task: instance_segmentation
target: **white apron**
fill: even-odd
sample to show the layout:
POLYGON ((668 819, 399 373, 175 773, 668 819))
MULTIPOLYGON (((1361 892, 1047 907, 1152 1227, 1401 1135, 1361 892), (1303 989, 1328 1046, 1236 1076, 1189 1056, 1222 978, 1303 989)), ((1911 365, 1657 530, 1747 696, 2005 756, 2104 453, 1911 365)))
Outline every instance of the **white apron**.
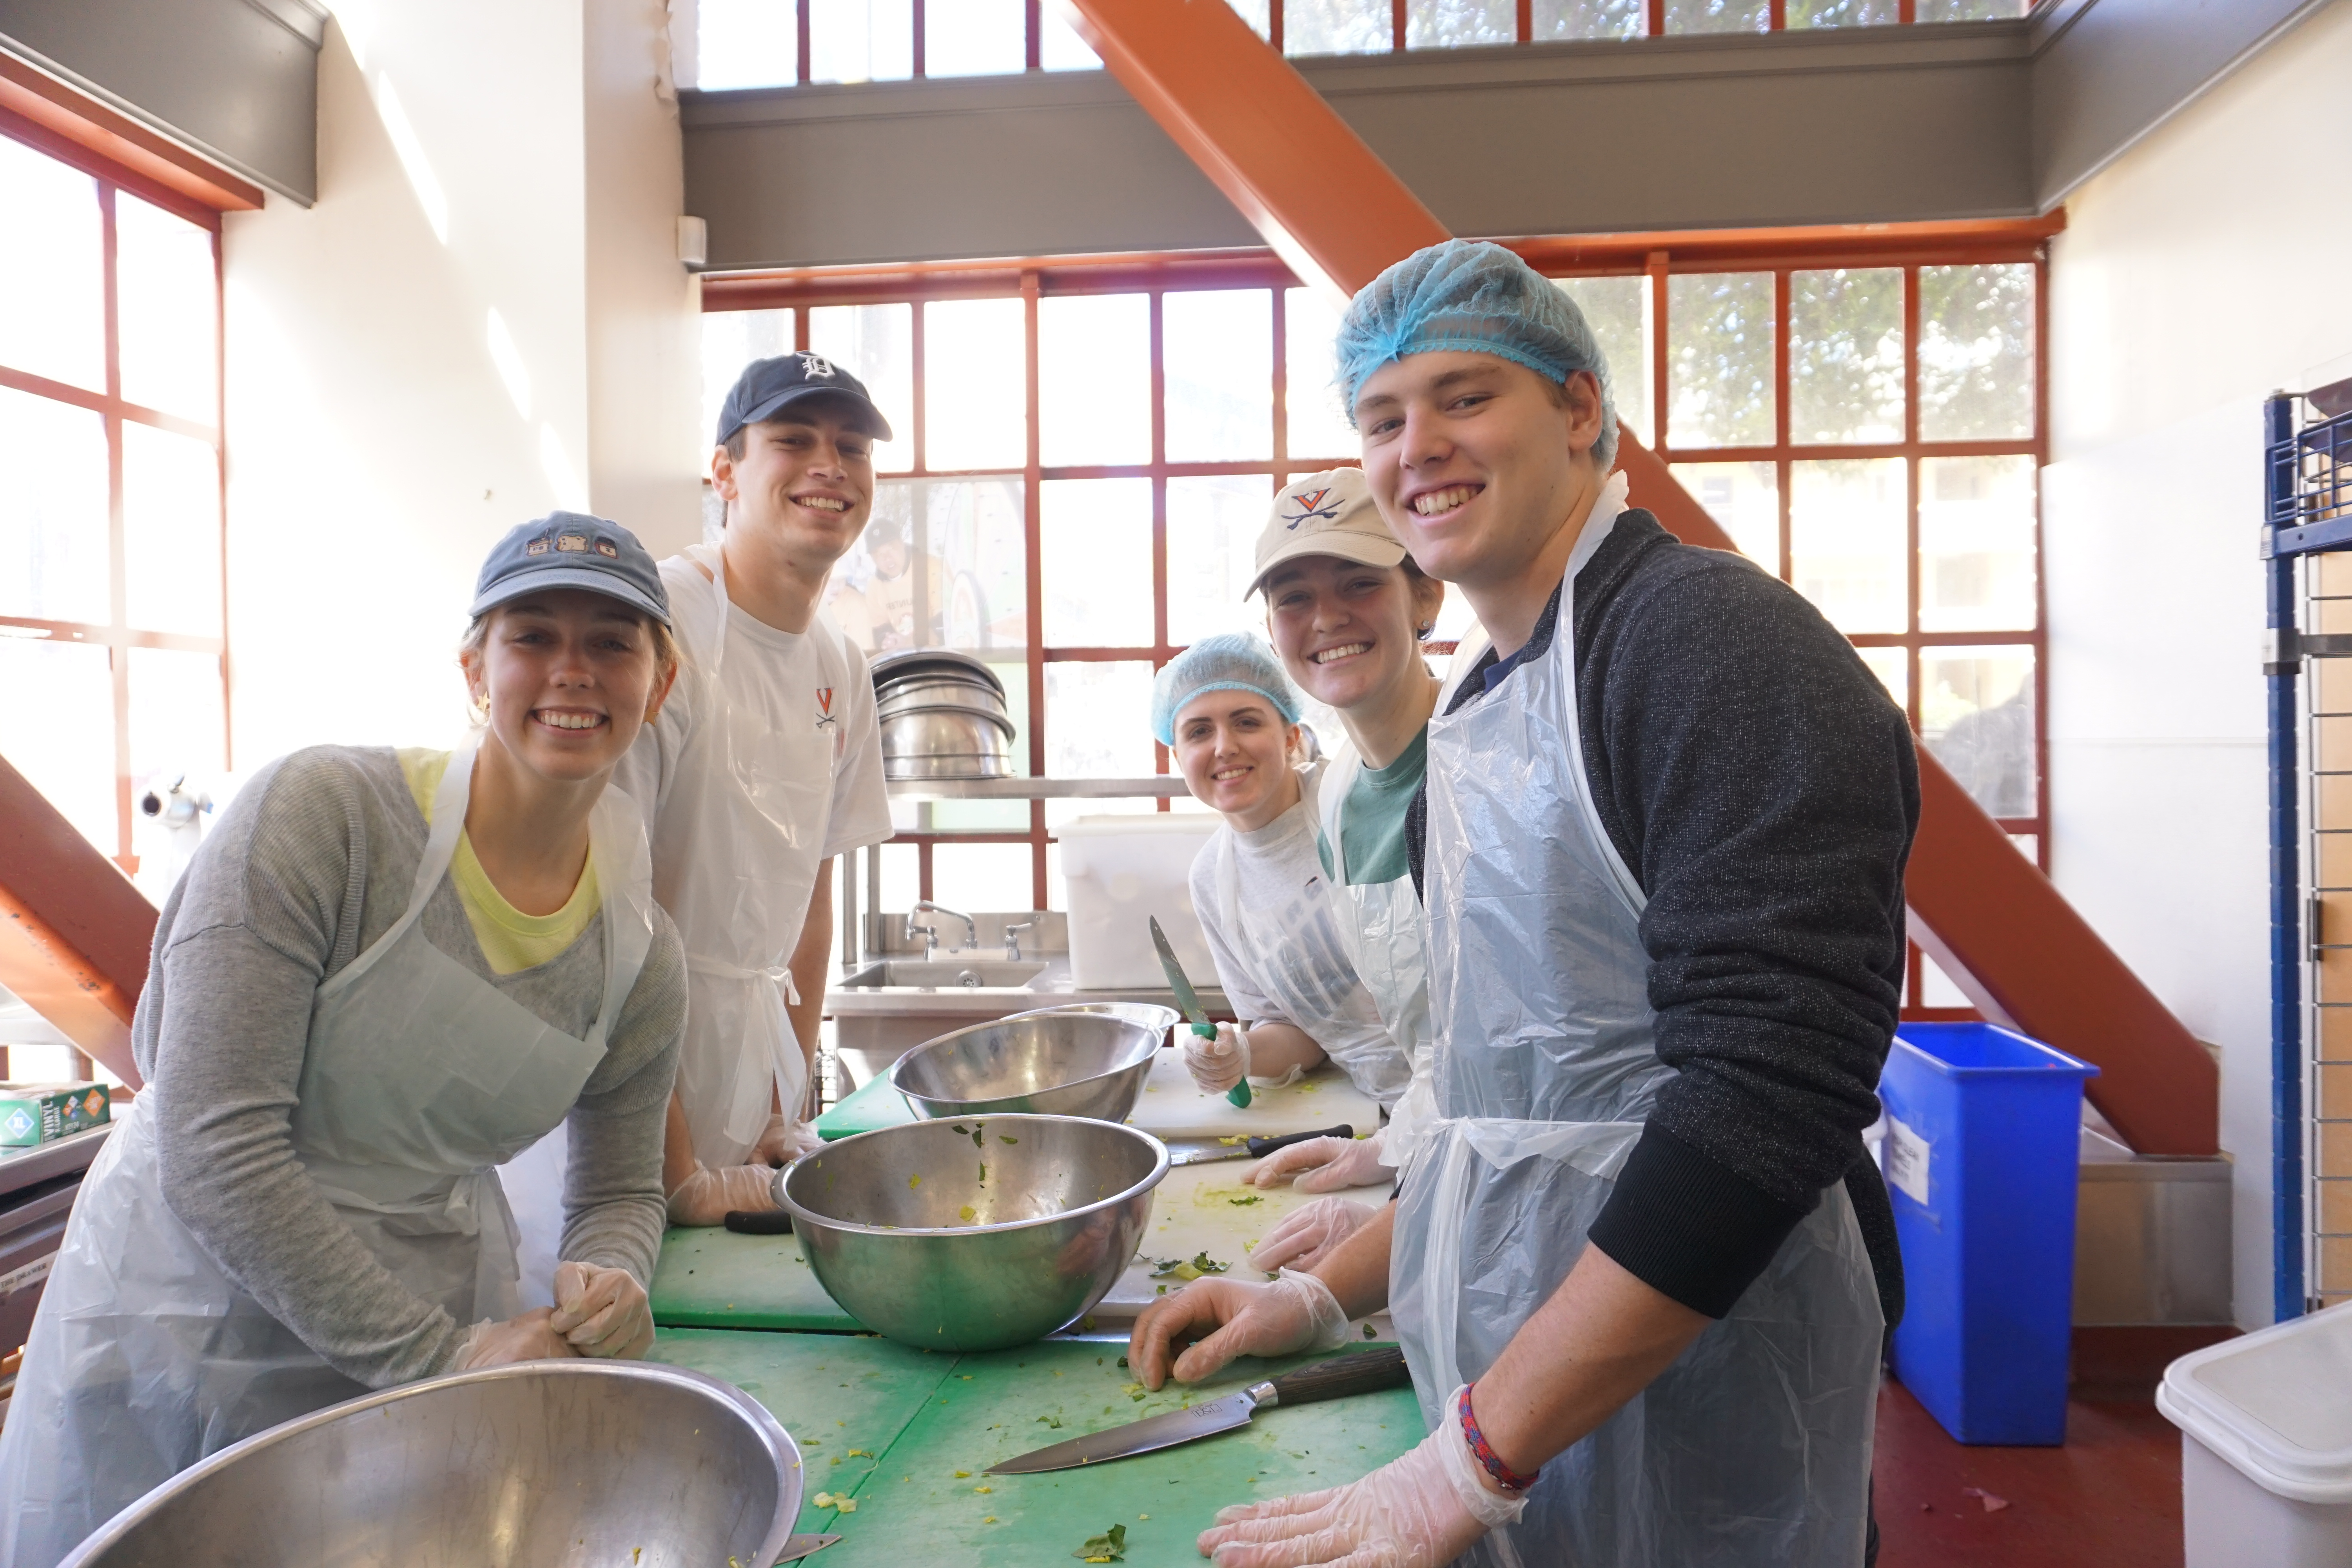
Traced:
MULTIPOLYGON (((446 874, 463 826, 475 749, 471 742, 453 755, 436 798, 432 829, 404 913, 381 938, 318 988, 289 1136, 300 1160, 339 1216, 405 1289, 466 1324, 513 1315, 517 1268, 509 1212, 493 1169, 559 1124, 604 1052, 605 1037, 650 948, 650 876, 642 827, 626 795, 606 790, 592 815, 591 844, 603 896, 605 983, 598 1018, 584 1039, 557 1030, 425 939, 418 918, 446 874)), ((162 1190, 150 1090, 125 1112, 82 1185, 32 1331, 0 1446, 0 1564, 48 1568, 121 1509, 200 1458, 282 1422, 368 1391, 328 1364, 226 1274, 170 1210, 162 1190)))
MULTIPOLYGON (((1547 657, 1518 666, 1496 691, 1430 726, 1426 873, 1438 1112, 1398 1206, 1391 1272, 1391 1310, 1430 1425, 1454 1417, 1434 1405, 1460 1383, 1475 1380, 1571 1269, 1670 1069, 1656 1058, 1638 922, 1644 897, 1616 853, 1589 796, 1575 708, 1572 580, 1614 521, 1598 513, 1571 556, 1556 638, 1547 657)), ((1462 1562, 1590 1568, 1853 1568, 1864 1560, 1870 1459, 1883 1327, 1873 1272, 1843 1185, 1832 1186, 1724 1321, 1710 1325, 1673 1365, 1595 1431, 1545 1466, 1522 1521, 1485 1537, 1462 1562)))
MULTIPOLYGON (((1395 1103, 1406 1090, 1411 1068, 1406 1050, 1385 1026, 1387 1014, 1352 961, 1347 919, 1337 916, 1329 895, 1307 897, 1287 911, 1269 911, 1260 921, 1278 926, 1271 938, 1244 927, 1234 833, 1229 826, 1213 837, 1215 876, 1224 928, 1262 994, 1271 1000, 1344 1071, 1357 1089, 1385 1105, 1395 1103), (1285 915, 1296 915, 1297 924, 1281 924, 1285 915)), ((1310 819, 1318 811, 1319 767, 1301 775, 1302 795, 1310 819)))
POLYGON ((1427 990, 1427 950, 1423 910, 1410 874, 1386 882, 1350 884, 1343 835, 1345 803, 1362 763, 1352 742, 1343 742, 1324 773, 1318 803, 1321 830, 1335 868, 1328 884, 1343 943, 1358 974, 1374 1002, 1389 1037, 1404 1056, 1410 1076, 1408 1089, 1390 1108, 1390 1119, 1381 1132, 1382 1163, 1402 1173, 1433 1113, 1433 1090, 1431 1078, 1433 1040, 1427 990))
MULTIPOLYGON (((668 574, 673 601, 698 592, 710 596, 716 614, 680 616, 677 624, 695 639, 687 651, 698 681, 693 733, 663 791, 665 859, 663 901, 680 931, 687 956, 688 1005, 677 1082, 697 1155, 712 1167, 744 1163, 777 1103, 796 1115, 807 1093, 808 1067, 785 1007, 799 999, 787 965, 800 937, 821 863, 835 781, 847 739, 835 727, 831 746, 733 712, 723 677, 730 611, 719 547, 698 543, 683 554, 709 571, 668 574), (685 844, 674 851, 667 841, 673 822, 685 822, 685 844)), ((842 637, 830 615, 819 611, 807 636, 842 637)))

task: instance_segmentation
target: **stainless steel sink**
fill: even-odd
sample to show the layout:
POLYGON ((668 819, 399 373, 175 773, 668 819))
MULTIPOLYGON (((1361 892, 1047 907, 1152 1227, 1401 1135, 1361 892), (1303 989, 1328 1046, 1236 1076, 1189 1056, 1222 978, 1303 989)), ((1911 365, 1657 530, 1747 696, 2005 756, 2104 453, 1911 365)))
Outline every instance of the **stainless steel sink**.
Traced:
POLYGON ((870 963, 843 978, 838 984, 841 989, 919 988, 931 989, 1017 988, 1025 986, 1047 967, 1044 961, 977 960, 961 963, 951 956, 934 960, 886 960, 870 963))

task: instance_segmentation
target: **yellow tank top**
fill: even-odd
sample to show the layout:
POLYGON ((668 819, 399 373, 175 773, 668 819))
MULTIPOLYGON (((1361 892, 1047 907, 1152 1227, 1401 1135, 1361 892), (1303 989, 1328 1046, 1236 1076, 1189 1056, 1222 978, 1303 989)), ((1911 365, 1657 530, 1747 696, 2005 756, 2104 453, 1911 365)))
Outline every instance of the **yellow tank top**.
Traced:
MULTIPOLYGON (((552 961, 579 939, 599 909, 601 900, 593 859, 586 866, 564 907, 547 916, 531 916, 514 908, 496 889, 477 858, 467 837, 461 832, 449 871, 482 952, 495 973, 510 974, 552 961)), ((395 752, 408 786, 429 828, 434 801, 452 752, 421 748, 402 748, 395 752)))

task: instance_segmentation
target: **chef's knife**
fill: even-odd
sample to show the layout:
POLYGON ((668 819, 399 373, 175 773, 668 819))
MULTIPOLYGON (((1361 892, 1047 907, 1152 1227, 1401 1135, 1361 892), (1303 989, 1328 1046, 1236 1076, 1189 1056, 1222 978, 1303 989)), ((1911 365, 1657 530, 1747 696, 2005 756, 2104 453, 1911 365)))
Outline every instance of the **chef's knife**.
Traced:
MULTIPOLYGON (((1155 916, 1150 918, 1150 927, 1161 965, 1181 1009, 1189 1020, 1193 1033, 1203 1039, 1213 1040, 1217 1035, 1155 916)), ((1237 1108, 1248 1108, 1253 1097, 1245 1076, 1227 1091, 1226 1099, 1237 1108)))
POLYGON ((1027 1453, 992 1467, 987 1474, 1030 1474, 1107 1462, 1172 1447, 1249 1425, 1256 1412, 1281 1405, 1297 1405, 1407 1385, 1410 1376, 1402 1349, 1388 1347, 1326 1359, 1192 1408, 1118 1426, 1027 1453))
POLYGON ((836 1533, 808 1534, 803 1533, 791 1536, 787 1541, 784 1552, 777 1560, 777 1568, 784 1564, 798 1562, 826 1547, 837 1542, 842 1538, 836 1533))
POLYGON ((1291 1145, 1320 1138, 1332 1137, 1353 1139, 1355 1131, 1349 1125, 1342 1124, 1335 1127, 1279 1136, 1252 1137, 1237 1141, 1233 1146, 1214 1146, 1171 1155, 1171 1166, 1182 1166, 1246 1158, 1260 1158, 1291 1145))

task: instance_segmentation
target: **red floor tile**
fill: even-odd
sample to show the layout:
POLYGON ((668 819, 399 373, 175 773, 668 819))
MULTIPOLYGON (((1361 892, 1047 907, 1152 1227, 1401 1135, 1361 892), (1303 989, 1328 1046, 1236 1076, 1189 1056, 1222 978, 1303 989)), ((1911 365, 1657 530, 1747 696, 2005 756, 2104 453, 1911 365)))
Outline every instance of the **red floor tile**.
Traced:
POLYGON ((1890 1379, 1881 1392, 1874 1465, 1876 1514, 1882 1535, 1881 1568, 2177 1568, 2182 1558, 2179 1432, 2145 1400, 2070 1400, 2066 1445, 2061 1448, 1966 1447, 1952 1440, 1910 1394, 1890 1379), (1976 1488, 2008 1501, 2009 1507, 1990 1512, 1966 1489, 1976 1488))

